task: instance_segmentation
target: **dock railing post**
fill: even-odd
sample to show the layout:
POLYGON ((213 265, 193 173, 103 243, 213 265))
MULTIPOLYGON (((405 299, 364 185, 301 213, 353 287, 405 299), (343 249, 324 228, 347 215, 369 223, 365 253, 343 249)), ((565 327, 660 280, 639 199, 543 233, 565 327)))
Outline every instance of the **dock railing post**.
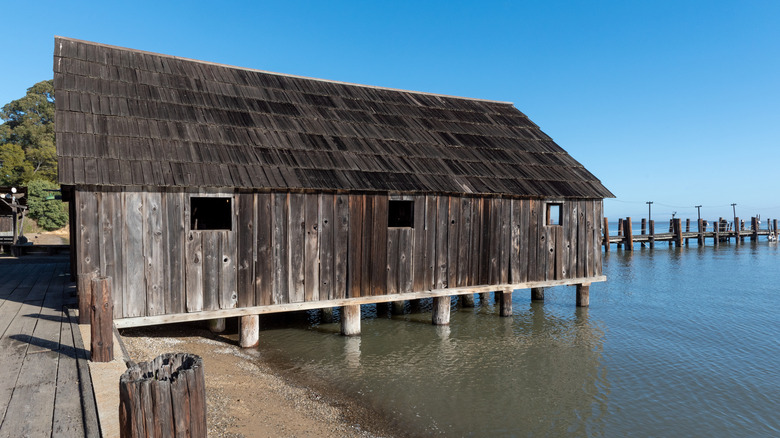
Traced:
POLYGON ((649 244, 650 248, 654 248, 654 238, 655 240, 654 234, 655 236, 654 220, 649 220, 649 244))
POLYGON ((603 228, 604 230, 604 244, 605 252, 607 252, 610 250, 609 231, 608 218, 604 216, 603 220, 604 224, 603 228))
POLYGON ((631 217, 627 217, 624 221, 624 225, 623 227, 624 231, 624 235, 625 245, 627 251, 633 251, 633 237, 631 217))

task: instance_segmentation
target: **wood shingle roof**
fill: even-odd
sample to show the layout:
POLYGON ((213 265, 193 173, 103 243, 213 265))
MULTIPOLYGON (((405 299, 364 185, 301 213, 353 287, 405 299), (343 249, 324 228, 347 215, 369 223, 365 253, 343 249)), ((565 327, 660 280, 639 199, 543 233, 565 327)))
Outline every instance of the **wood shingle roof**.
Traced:
POLYGON ((511 104, 350 84, 270 73, 56 37, 54 57, 56 129, 60 182, 65 185, 93 185, 181 187, 221 187, 494 194, 536 197, 604 198, 613 196, 597 179, 511 104))

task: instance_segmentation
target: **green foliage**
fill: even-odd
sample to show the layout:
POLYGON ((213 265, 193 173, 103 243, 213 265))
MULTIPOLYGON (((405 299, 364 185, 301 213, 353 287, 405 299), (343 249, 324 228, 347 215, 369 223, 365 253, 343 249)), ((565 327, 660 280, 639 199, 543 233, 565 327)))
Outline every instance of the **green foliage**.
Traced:
POLYGON ((27 203, 29 210, 29 216, 37 221, 38 225, 48 231, 58 230, 68 223, 68 215, 61 200, 57 199, 46 200, 50 196, 54 196, 56 192, 46 191, 49 190, 58 190, 59 186, 51 181, 40 179, 31 180, 27 185, 27 203))
POLYGON ((57 161, 54 130, 54 89, 52 80, 40 82, 29 88, 26 95, 3 106, 0 110, 0 118, 4 122, 0 127, 0 158, 3 162, 0 168, 0 183, 7 185, 22 185, 33 179, 43 179, 57 183, 57 161))

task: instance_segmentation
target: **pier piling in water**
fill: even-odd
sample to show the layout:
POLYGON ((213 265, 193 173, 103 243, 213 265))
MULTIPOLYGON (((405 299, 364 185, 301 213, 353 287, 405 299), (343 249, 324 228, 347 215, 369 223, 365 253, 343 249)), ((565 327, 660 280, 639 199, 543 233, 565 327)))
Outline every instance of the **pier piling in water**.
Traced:
POLYGON ((451 301, 449 296, 442 296, 438 297, 433 297, 433 306, 432 323, 435 325, 449 325, 450 321, 450 305, 451 301))
POLYGON ((240 317, 240 336, 239 343, 242 348, 253 348, 259 346, 259 315, 248 315, 240 317))
POLYGON ((347 336, 359 335, 361 330, 360 320, 361 312, 360 305, 349 305, 341 307, 341 334, 347 336))

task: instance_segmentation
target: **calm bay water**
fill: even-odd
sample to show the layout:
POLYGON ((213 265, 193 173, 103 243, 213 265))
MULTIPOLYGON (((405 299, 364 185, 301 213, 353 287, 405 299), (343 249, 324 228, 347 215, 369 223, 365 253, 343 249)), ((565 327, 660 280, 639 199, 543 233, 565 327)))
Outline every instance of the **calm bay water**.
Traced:
POLYGON ((589 309, 576 308, 574 287, 548 288, 544 303, 531 302, 528 289, 513 293, 514 317, 501 319, 492 299, 471 308, 453 307, 450 327, 432 327, 429 312, 377 317, 373 306, 365 306, 361 337, 339 337, 337 324, 320 324, 313 313, 309 322, 296 327, 268 328, 261 333, 261 354, 270 361, 308 378, 324 380, 391 419, 399 428, 416 435, 481 436, 780 436, 780 251, 777 245, 763 241, 736 246, 732 243, 718 247, 660 248, 605 253, 604 271, 609 281, 591 285, 589 309))

